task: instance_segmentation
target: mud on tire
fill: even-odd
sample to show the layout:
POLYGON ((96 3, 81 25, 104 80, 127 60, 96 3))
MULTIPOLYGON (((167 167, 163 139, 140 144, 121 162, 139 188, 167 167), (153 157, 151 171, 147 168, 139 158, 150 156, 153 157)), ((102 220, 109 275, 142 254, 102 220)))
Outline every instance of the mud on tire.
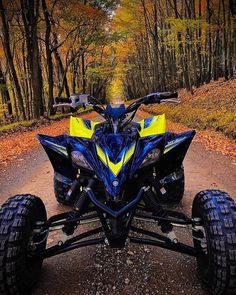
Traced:
POLYGON ((202 255, 197 258, 198 266, 203 285, 211 294, 224 295, 229 294, 231 295, 236 294, 236 206, 234 202, 227 193, 217 190, 208 190, 197 193, 193 203, 192 214, 193 218, 201 218, 205 234, 201 234, 200 232, 193 231, 194 245, 196 249, 201 251, 202 255))
MULTIPOLYGON (((45 222, 47 219, 44 205, 40 198, 30 195, 16 195, 3 204, 0 211, 0 294, 13 294, 15 295, 28 294, 39 277, 42 265, 43 259, 33 259, 32 256, 44 250, 46 246, 46 235, 40 237, 41 242, 33 249, 29 246, 32 230, 35 225, 36 221, 41 221, 45 222)), ((35 242, 40 242, 37 238, 35 242)))

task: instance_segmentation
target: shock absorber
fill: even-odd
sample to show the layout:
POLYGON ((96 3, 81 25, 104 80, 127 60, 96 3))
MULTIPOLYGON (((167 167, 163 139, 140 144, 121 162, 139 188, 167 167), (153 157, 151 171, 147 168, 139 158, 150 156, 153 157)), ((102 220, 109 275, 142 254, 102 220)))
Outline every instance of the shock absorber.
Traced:
MULTIPOLYGON (((164 210, 160 203, 156 200, 155 195, 150 188, 144 193, 143 199, 148 209, 152 210, 153 211, 153 215, 156 216, 163 218, 167 217, 167 213, 166 210, 164 210)), ((173 226, 169 221, 161 220, 157 222, 160 226, 163 233, 168 233, 172 231, 173 227, 173 226)))
MULTIPOLYGON (((79 196, 74 205, 75 210, 78 212, 82 212, 87 205, 89 201, 87 192, 84 189, 81 194, 79 196)), ((91 178, 88 183, 86 187, 87 188, 93 188, 94 184, 95 184, 96 180, 95 178, 91 178)))

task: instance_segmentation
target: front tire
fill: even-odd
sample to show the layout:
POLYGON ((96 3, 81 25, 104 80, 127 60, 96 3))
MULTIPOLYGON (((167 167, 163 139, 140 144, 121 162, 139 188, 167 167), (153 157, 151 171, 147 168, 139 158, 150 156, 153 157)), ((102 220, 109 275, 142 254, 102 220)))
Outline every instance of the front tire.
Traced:
POLYGON ((202 231, 193 231, 193 237, 194 247, 203 254, 197 257, 198 268, 202 279, 203 286, 212 294, 223 295, 236 294, 236 207, 235 202, 231 199, 227 193, 217 190, 206 190, 198 193, 194 200, 192 210, 192 218, 200 218, 202 225, 202 231))
POLYGON ((8 295, 12 294, 16 295, 29 294, 33 286, 38 280, 42 266, 43 258, 33 258, 34 255, 45 250, 46 246, 46 233, 42 236, 33 236, 32 232, 35 226, 36 222, 46 222, 47 219, 45 207, 40 198, 32 195, 16 195, 4 203, 0 211, 0 294, 4 294, 8 295))

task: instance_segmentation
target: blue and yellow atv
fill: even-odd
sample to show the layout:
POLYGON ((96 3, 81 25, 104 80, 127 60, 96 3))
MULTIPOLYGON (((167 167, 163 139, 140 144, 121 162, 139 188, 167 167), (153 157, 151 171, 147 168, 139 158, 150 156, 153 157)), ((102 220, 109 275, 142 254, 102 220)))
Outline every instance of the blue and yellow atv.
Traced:
POLYGON ((217 190, 200 191, 194 198, 191 217, 177 211, 166 209, 161 203, 181 200, 184 190, 183 179, 183 160, 196 131, 190 131, 179 134, 166 132, 165 119, 164 115, 157 116, 137 122, 132 121, 140 105, 167 102, 177 102, 177 93, 167 93, 153 93, 137 100, 127 107, 123 105, 116 107, 109 105, 105 108, 97 99, 86 95, 74 95, 67 100, 57 100, 55 107, 69 107, 75 109, 89 106, 104 118, 104 122, 96 122, 72 117, 70 123, 70 135, 53 136, 37 135, 55 169, 55 190, 58 201, 72 206, 68 212, 58 214, 47 219, 45 207, 40 198, 27 194, 14 196, 2 205, 0 213, 0 289, 1 294, 29 294, 39 275, 44 259, 78 248, 91 245, 106 244, 113 248, 121 248, 130 243, 151 245, 190 255, 196 257, 203 284, 212 295, 236 294, 236 205, 227 193, 217 190), (181 242, 175 231, 175 227, 184 227, 191 230, 193 241, 192 246, 181 242), (61 230, 67 238, 50 247, 46 247, 48 234, 54 230, 61 230), (161 230, 157 232, 147 230, 137 225, 134 220, 155 221, 161 230), (77 233, 76 228, 81 227, 84 222, 100 223, 97 227, 77 233), (168 178, 173 188, 168 187, 168 178), (181 178, 181 186, 177 185, 181 178))
MULTIPOLYGON (((66 150, 66 136, 60 136, 55 138, 39 135, 38 137, 45 149, 53 165, 54 171, 54 188, 55 196, 58 202, 67 205, 73 205, 75 199, 66 197, 67 194, 75 180, 78 181, 78 172, 75 167, 72 166, 72 163, 67 163, 67 166, 63 166, 59 165, 58 157, 63 157, 64 159, 67 154, 66 150)), ((156 173, 153 174, 152 181, 152 189, 156 191, 156 197, 163 203, 177 204, 182 200, 184 193, 184 188, 185 184, 184 179, 184 169, 182 163, 183 157, 175 165, 176 169, 168 169, 172 172, 168 175, 162 168, 163 173, 157 177, 156 173), (160 177, 165 175, 165 177, 161 178, 160 177)), ((173 148, 178 145, 178 135, 166 131, 166 124, 165 115, 161 115, 150 118, 144 119, 137 123, 131 121, 123 125, 117 122, 119 126, 118 134, 123 132, 127 133, 138 132, 139 136, 143 138, 148 136, 152 136, 160 134, 166 134, 164 154, 168 154, 168 158, 175 157, 173 148)), ((126 112, 126 111, 123 105, 118 108, 112 108, 109 104, 106 109, 107 115, 111 118, 106 118, 106 122, 92 121, 82 118, 70 117, 70 136, 90 139, 99 132, 110 134, 111 133, 111 129, 109 125, 109 119, 113 121, 119 119, 123 120, 122 110, 126 112), (116 118, 114 117, 116 113, 121 111, 121 118, 116 118)), ((107 165, 111 171, 117 174, 116 170, 122 167, 118 165, 111 165, 113 164, 110 160, 107 165)), ((101 151, 97 154, 101 155, 101 151)))

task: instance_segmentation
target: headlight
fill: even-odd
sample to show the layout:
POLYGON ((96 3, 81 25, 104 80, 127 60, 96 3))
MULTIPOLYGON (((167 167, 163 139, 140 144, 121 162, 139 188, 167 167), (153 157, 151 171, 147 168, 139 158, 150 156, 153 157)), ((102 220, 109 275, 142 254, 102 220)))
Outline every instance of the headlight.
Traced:
POLYGON ((140 167, 140 168, 145 167, 157 161, 160 157, 160 150, 158 149, 153 149, 152 151, 148 153, 146 157, 144 159, 140 167))
POLYGON ((83 154, 77 151, 73 151, 71 154, 71 158, 73 163, 74 163, 78 166, 86 169, 92 170, 92 169, 85 159, 83 155, 81 155, 83 154))

